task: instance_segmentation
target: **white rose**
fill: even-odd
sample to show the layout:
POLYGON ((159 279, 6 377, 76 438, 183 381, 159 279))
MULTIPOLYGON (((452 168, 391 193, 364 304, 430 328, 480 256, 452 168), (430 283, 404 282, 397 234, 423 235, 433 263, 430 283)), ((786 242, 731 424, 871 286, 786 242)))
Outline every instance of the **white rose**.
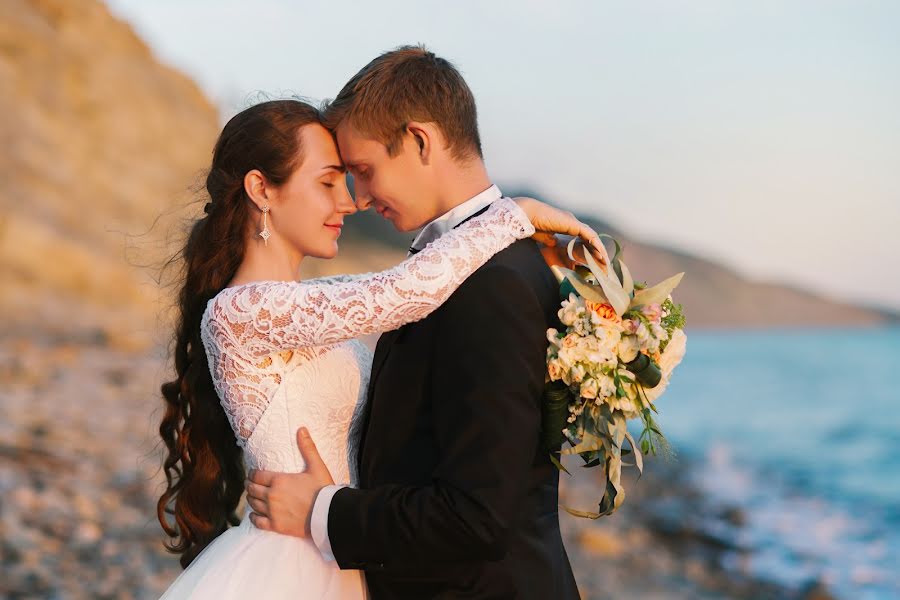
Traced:
POLYGON ((591 399, 597 398, 599 388, 599 384, 597 380, 593 378, 588 378, 581 383, 580 392, 581 397, 591 399))
POLYGON ((574 356, 574 350, 570 348, 560 348, 557 358, 561 366, 564 370, 568 370, 577 361, 577 357, 574 356))
POLYGON ((563 301, 558 315, 561 321, 567 326, 571 326, 577 321, 584 316, 585 308, 583 300, 574 294, 570 294, 569 299, 563 301))
POLYGON ((586 369, 580 364, 576 364, 571 370, 571 377, 574 383, 578 383, 582 382, 586 375, 586 369))
POLYGON ((599 376, 599 385, 600 383, 599 392, 600 396, 605 397, 610 397, 615 395, 616 390, 615 381, 612 377, 604 375, 599 376))
POLYGON ((618 345, 617 352, 618 356, 621 361, 626 363, 630 362, 636 358, 640 350, 640 343, 636 336, 632 335, 626 335, 621 337, 618 345))
POLYGON ((559 333, 555 328, 551 328, 547 330, 547 339, 549 343, 553 346, 559 346, 560 344, 559 333))
POLYGON ((602 348, 611 351, 615 349, 621 337, 620 329, 609 326, 609 322, 605 322, 604 326, 596 329, 595 328, 594 335, 602 348))
POLYGON ((636 338, 641 342, 642 347, 646 347, 647 344, 650 338, 650 333, 643 321, 639 321, 636 328, 635 332, 636 338))
POLYGON ((564 337, 561 341, 561 346, 564 348, 574 348, 578 346, 579 342, 579 336, 575 334, 570 333, 564 337))
POLYGON ((563 369, 560 364, 558 360, 551 360, 548 364, 548 373, 552 381, 557 381, 561 379, 563 375, 563 369))

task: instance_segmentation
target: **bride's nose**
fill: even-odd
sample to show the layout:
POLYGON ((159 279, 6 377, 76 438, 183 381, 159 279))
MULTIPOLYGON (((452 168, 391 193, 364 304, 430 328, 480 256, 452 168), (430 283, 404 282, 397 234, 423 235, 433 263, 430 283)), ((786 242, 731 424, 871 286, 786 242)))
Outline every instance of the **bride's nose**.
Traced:
POLYGON ((338 200, 336 208, 337 212, 347 215, 356 213, 359 209, 351 196, 348 189, 344 186, 344 192, 338 200))

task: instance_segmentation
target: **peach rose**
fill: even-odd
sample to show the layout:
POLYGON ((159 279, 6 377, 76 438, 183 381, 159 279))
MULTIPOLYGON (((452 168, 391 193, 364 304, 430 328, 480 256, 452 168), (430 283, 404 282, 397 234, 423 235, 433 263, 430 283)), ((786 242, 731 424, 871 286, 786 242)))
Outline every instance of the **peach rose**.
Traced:
POLYGON ((619 321, 619 317, 612 306, 607 303, 597 303, 588 301, 586 304, 587 308, 602 318, 608 320, 615 321, 619 321))

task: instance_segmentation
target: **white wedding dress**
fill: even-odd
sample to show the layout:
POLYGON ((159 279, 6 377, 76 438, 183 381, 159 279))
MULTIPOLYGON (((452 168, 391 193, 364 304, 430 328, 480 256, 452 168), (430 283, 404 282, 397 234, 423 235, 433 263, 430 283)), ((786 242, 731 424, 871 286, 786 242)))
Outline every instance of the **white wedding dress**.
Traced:
MULTIPOLYGON (((380 273, 290 282, 258 282, 224 289, 209 302, 202 319, 201 333, 215 387, 244 455, 246 467, 281 472, 301 472, 306 466, 295 443, 297 428, 306 425, 335 481, 356 483, 347 458, 354 455, 357 433, 348 435, 353 414, 365 399, 372 358, 370 350, 354 337, 388 331, 426 317, 451 296, 461 283, 496 253, 535 231, 524 212, 512 201, 506 198, 495 201, 485 213, 460 225, 396 267, 380 273)), ((241 524, 228 530, 212 542, 173 583, 162 598, 168 600, 187 598, 217 600, 263 598, 355 600, 367 596, 362 572, 340 569, 334 561, 325 561, 313 541, 256 529, 245 516, 241 524)))

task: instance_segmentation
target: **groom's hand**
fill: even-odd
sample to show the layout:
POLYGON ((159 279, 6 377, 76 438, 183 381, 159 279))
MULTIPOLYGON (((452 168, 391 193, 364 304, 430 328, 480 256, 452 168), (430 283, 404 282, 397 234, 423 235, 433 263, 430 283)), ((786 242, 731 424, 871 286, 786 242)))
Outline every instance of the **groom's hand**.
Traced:
POLYGON ((321 458, 313 441, 305 427, 299 429, 297 436, 297 444, 306 463, 306 471, 301 473, 285 473, 251 470, 245 485, 249 505, 253 510, 249 519, 257 528, 303 538, 310 537, 310 518, 317 495, 322 488, 334 483, 331 475, 321 458))

